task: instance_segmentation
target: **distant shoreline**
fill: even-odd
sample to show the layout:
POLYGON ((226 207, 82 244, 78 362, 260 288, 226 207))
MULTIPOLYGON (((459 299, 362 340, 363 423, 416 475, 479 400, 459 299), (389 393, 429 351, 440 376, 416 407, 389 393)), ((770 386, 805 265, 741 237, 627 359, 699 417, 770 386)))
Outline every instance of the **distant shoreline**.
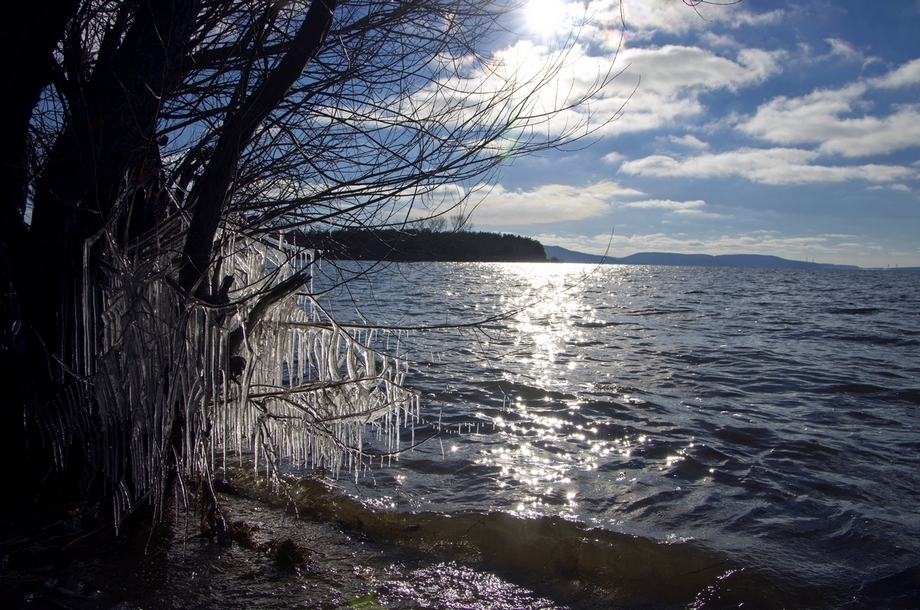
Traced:
MULTIPOLYGON (((602 256, 571 250, 557 246, 547 246, 532 238, 504 233, 461 231, 436 231, 425 229, 365 229, 353 231, 342 230, 301 232, 287 238, 302 247, 314 248, 322 252, 322 258, 341 260, 375 260, 397 262, 557 262, 597 264, 787 269, 864 270, 887 270, 883 268, 864 268, 857 266, 794 260, 771 255, 749 254, 687 254, 664 252, 642 252, 623 257, 602 256)), ((893 267, 889 271, 920 271, 920 267, 893 267)))
POLYGON ((543 246, 548 258, 562 262, 602 264, 681 266, 714 267, 760 268, 862 270, 862 268, 852 265, 843 265, 792 260, 770 255, 744 254, 717 255, 668 253, 662 252, 643 252, 624 257, 608 257, 583 253, 556 246, 543 246))

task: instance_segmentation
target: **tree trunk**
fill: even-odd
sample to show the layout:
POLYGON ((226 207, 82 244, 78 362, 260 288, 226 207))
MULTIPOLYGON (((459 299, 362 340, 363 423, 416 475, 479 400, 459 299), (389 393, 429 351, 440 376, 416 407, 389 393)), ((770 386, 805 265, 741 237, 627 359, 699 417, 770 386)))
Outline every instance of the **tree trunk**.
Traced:
MULTIPOLYGON (((15 370, 19 371, 17 404, 7 411, 19 429, 36 415, 62 424, 65 436, 70 428, 61 406, 63 400, 81 401, 85 410, 79 417, 92 421, 92 397, 81 395, 80 356, 95 345, 94 337, 81 336, 84 316, 95 316, 95 312, 82 310, 84 289, 93 294, 98 287, 84 284, 84 272, 93 273, 101 260, 83 260, 86 240, 127 214, 126 197, 146 169, 145 162, 157 153, 154 135, 161 105, 178 81, 200 5, 199 0, 176 0, 165 2, 137 2, 133 21, 119 44, 102 53, 91 75, 73 97, 64 128, 54 145, 34 192, 32 222, 12 282, 22 324, 18 334, 15 370)), ((69 447, 73 452, 69 467, 77 474, 86 466, 78 438, 69 447)), ((30 459, 39 460, 51 454, 50 439, 43 439, 44 446, 30 446, 30 459)))
MULTIPOLYGON (((28 2, 14 2, 4 10, 4 17, 0 24, 0 110, 0 377, 4 389, 0 396, 0 459, 7 464, 17 464, 10 474, 10 488, 25 491, 34 489, 36 471, 27 467, 22 460, 30 444, 23 426, 22 398, 23 394, 23 362, 41 360, 30 353, 34 349, 21 326, 22 303, 18 294, 28 235, 24 219, 29 183, 29 161, 32 156, 28 125, 42 92, 54 79, 52 52, 63 36, 65 25, 76 12, 79 0, 35 0, 28 2)), ((37 435, 31 435, 33 445, 39 441, 37 435)))
MULTIPOLYGON (((0 249, 0 265, 7 266, 21 257, 26 237, 24 218, 29 182, 28 167, 30 157, 29 126, 32 115, 42 92, 54 79, 52 51, 63 36, 65 25, 76 11, 78 0, 38 0, 31 2, 15 2, 6 10, 0 28, 0 88, 0 187, 0 249)), ((10 269, 0 269, 0 278, 6 277, 10 269)))
POLYGON ((97 232, 119 212, 120 196, 143 176, 144 162, 156 148, 154 133, 163 98, 173 89, 179 77, 187 43, 198 12, 199 0, 175 0, 174 2, 138 3, 138 12, 122 43, 108 56, 102 56, 79 97, 80 103, 70 110, 68 123, 52 149, 47 166, 36 188, 32 233, 42 252, 51 244, 60 244, 64 254, 73 254, 81 249, 84 240, 97 232))

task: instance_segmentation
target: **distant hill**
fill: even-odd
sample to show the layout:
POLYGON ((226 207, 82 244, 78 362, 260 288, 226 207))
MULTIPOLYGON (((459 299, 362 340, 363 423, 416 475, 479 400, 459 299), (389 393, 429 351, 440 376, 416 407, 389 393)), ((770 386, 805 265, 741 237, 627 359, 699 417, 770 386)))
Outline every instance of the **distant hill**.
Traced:
POLYGON ((588 254, 571 250, 557 246, 544 246, 545 255, 549 261, 555 259, 560 262, 598 264, 607 262, 609 259, 596 255, 588 254))
POLYGON ((856 266, 829 264, 790 260, 774 256, 749 254, 716 255, 698 254, 684 254, 653 252, 637 253, 623 258, 605 257, 578 252, 555 246, 543 246, 549 260, 555 257, 559 261, 578 263, 680 266, 729 267, 762 268, 834 269, 860 269, 856 266))

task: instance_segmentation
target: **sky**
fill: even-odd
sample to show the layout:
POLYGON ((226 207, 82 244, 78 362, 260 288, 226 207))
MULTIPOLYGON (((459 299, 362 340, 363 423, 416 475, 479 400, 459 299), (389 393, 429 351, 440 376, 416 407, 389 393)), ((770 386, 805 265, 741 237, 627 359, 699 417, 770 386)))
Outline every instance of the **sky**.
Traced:
POLYGON ((517 15, 504 53, 526 56, 533 63, 557 56, 560 41, 577 23, 578 44, 571 48, 554 95, 578 93, 591 84, 600 64, 618 74, 596 97, 593 106, 561 114, 557 122, 593 116, 593 135, 564 151, 553 151, 514 160, 475 198, 479 202, 471 217, 474 230, 508 232, 537 238, 544 244, 617 257, 647 251, 720 254, 747 253, 866 267, 920 266, 920 0, 828 1, 745 0, 730 6, 687 6, 683 0, 625 0, 621 13, 619 1, 577 2, 535 0, 517 15))

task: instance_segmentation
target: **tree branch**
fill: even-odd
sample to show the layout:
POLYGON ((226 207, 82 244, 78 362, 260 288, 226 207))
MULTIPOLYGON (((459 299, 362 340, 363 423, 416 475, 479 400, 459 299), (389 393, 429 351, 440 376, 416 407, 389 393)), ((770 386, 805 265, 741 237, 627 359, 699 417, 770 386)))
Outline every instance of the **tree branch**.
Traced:
POLYGON ((318 53, 328 33, 338 0, 313 0, 296 35, 291 48, 263 82, 246 100, 238 111, 229 117, 204 173, 194 186, 190 196, 194 211, 185 243, 179 274, 179 285, 191 293, 200 285, 208 266, 215 236, 242 152, 248 146, 258 125, 277 107, 308 64, 318 53))
POLYGON ((245 335, 249 335, 262 318, 274 304, 294 293, 310 279, 308 267, 298 271, 263 294, 252 308, 242 326, 232 332, 229 338, 229 353, 234 355, 242 344, 245 335))

